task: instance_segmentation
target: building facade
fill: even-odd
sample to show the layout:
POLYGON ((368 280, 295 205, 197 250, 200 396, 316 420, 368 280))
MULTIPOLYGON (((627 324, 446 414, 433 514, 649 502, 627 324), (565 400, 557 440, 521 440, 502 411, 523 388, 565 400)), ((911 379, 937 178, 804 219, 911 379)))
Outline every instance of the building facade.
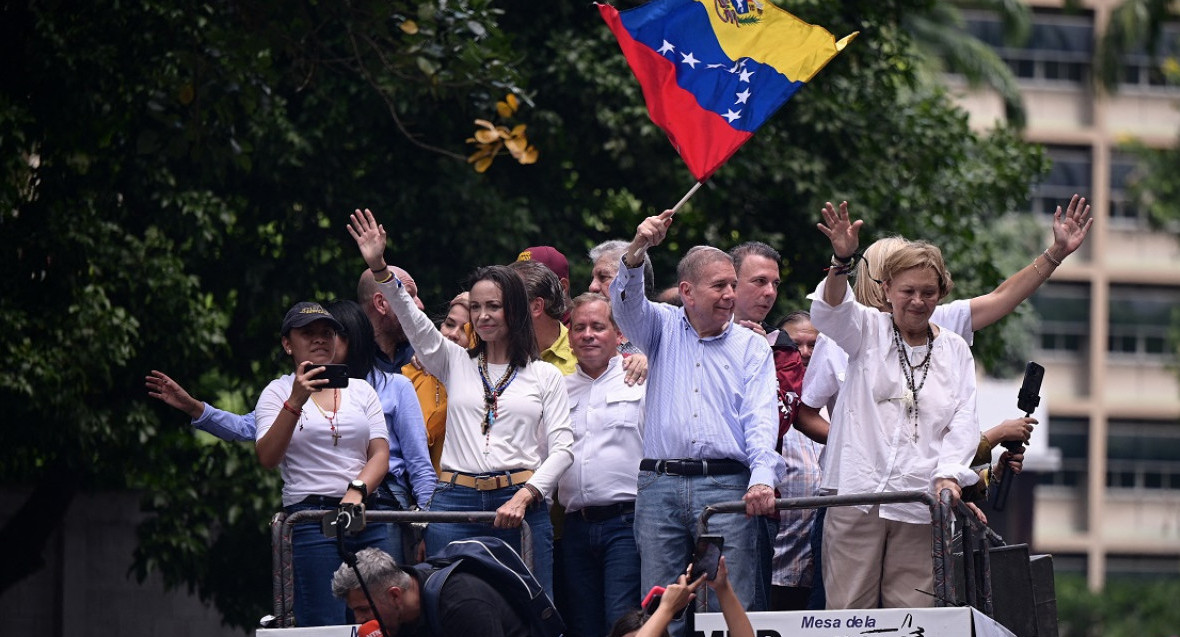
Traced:
MULTIPOLYGON (((1058 571, 1084 571, 1092 589, 1101 589, 1107 577, 1128 574, 1180 575, 1180 391, 1175 347, 1167 333, 1180 304, 1180 232, 1152 230, 1127 192, 1139 166, 1125 144, 1132 139, 1155 148, 1174 145, 1180 133, 1180 86, 1169 83, 1146 52, 1124 57, 1125 80, 1114 95, 1097 88, 1093 76, 1094 50, 1118 0, 1085 0, 1077 10, 1066 11, 1059 0, 1034 0, 1034 28, 1029 42, 1017 48, 1003 43, 999 18, 986 12, 965 11, 970 32, 994 47, 1018 76, 1027 112, 1026 139, 1043 144, 1054 163, 1051 172, 1034 191, 1027 211, 1041 216, 1047 229, 1051 212, 1076 192, 1090 198, 1095 222, 1086 244, 1059 269, 1032 300, 1042 319, 1035 358, 1046 367, 1043 391, 1050 418, 1049 445, 1061 450, 1061 469, 1042 476, 1035 492, 1034 551, 1054 553, 1058 571)), ((997 96, 959 86, 961 104, 971 113, 973 126, 986 129, 1004 116, 997 96)), ((1180 22, 1167 31, 1161 51, 1180 54, 1180 22)))

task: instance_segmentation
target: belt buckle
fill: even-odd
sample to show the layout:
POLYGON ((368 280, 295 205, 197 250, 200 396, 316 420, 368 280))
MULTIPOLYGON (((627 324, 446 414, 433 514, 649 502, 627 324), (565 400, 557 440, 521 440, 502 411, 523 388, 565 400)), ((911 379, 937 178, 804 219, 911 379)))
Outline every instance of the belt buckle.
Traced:
POLYGON ((686 475, 679 469, 683 469, 681 461, 677 460, 663 460, 662 463, 663 473, 670 476, 682 476, 686 475), (672 468, 675 465, 676 469, 672 468))
POLYGON ((507 476, 499 475, 487 476, 476 479, 476 489, 479 491, 489 491, 498 489, 508 485, 501 484, 501 480, 506 481, 508 480, 507 476))

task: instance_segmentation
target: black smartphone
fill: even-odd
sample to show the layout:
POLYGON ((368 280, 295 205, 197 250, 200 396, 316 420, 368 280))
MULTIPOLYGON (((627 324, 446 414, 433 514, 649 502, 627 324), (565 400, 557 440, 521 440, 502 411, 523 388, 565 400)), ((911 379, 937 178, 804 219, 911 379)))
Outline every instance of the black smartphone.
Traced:
POLYGON ((1028 361, 1023 381, 1018 396, 1018 409, 1026 414, 1031 414, 1039 406, 1041 385, 1043 380, 1044 368, 1036 362, 1028 361))
POLYGON ((349 383, 348 365, 342 364, 332 364, 327 364, 317 365, 313 364, 308 366, 312 368, 317 367, 323 367, 326 368, 312 379, 327 378, 329 382, 321 387, 332 388, 346 388, 349 383))
POLYGON ((722 553, 723 537, 718 535, 702 535, 698 539, 693 559, 691 579, 695 580, 705 573, 707 581, 713 581, 716 577, 720 558, 722 553))

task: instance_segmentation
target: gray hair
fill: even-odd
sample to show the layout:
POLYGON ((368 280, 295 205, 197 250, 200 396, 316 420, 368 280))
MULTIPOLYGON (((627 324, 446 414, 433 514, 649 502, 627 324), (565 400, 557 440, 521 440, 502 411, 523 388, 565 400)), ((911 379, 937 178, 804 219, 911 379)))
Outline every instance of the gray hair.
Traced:
MULTIPOLYGON (((631 243, 618 239, 603 241, 588 252, 592 265, 597 263, 600 259, 607 258, 614 264, 617 270, 619 260, 626 251, 631 243)), ((644 272, 645 294, 649 299, 654 297, 654 269, 649 255, 645 251, 643 264, 644 272)))
MULTIPOLYGON (((371 547, 360 550, 356 554, 357 563, 356 567, 371 591, 383 591, 395 586, 404 589, 410 586, 410 576, 400 568, 389 554, 379 549, 371 547)), ((346 564, 342 564, 333 575, 331 584, 333 596, 344 599, 350 591, 360 588, 356 570, 346 564)))
POLYGON ((733 260, 735 270, 740 272, 743 261, 750 256, 758 256, 766 258, 773 261, 781 268, 782 262, 781 254, 767 244, 757 241, 748 241, 736 246, 729 251, 729 254, 733 260))
POLYGON ((553 319, 561 320, 567 308, 565 292, 560 280, 550 268, 542 263, 530 260, 512 262, 508 267, 515 271, 523 281, 528 299, 541 298, 544 302, 544 313, 553 319))
POLYGON ((677 267, 677 276, 679 281, 686 281, 695 284, 699 282, 703 269, 708 265, 718 261, 726 261, 732 265, 733 259, 729 254, 717 248, 711 246, 699 245, 691 248, 680 261, 677 267))
POLYGON ((778 323, 778 328, 783 329, 788 325, 805 322, 810 322, 812 318, 808 310, 793 310, 783 317, 778 323))

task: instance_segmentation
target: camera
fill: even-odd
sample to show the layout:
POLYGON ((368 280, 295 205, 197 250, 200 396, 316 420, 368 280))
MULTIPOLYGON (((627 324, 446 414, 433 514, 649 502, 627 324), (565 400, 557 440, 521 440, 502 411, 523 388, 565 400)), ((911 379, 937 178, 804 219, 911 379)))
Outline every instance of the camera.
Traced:
POLYGON ((321 523, 322 533, 327 537, 335 537, 341 533, 347 536, 357 535, 365 529, 364 504, 342 504, 337 511, 324 516, 321 523))

